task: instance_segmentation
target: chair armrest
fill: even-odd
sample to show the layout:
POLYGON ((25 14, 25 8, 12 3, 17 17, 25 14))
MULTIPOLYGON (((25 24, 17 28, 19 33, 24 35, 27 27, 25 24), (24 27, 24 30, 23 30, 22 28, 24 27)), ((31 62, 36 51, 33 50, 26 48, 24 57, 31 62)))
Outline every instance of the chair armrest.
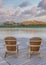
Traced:
POLYGON ((29 42, 41 42, 41 40, 32 40, 29 42))
POLYGON ((15 40, 4 40, 7 41, 17 41, 15 40))
POLYGON ((40 47, 40 45, 29 45, 29 47, 40 47))
POLYGON ((16 45, 4 45, 7 46, 18 46, 16 45))

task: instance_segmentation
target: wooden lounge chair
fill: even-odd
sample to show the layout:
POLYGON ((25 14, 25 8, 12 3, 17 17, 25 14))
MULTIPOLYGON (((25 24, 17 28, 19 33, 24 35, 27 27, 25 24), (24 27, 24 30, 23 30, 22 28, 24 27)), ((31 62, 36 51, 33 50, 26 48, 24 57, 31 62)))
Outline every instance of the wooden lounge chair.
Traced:
POLYGON ((18 51, 18 46, 17 45, 16 38, 12 37, 6 37, 5 39, 5 43, 6 49, 7 49, 5 53, 5 58, 7 54, 10 53, 16 53, 17 55, 18 51))
POLYGON ((29 50, 30 55, 33 53, 41 53, 39 52, 42 39, 39 37, 34 37, 30 39, 29 50))

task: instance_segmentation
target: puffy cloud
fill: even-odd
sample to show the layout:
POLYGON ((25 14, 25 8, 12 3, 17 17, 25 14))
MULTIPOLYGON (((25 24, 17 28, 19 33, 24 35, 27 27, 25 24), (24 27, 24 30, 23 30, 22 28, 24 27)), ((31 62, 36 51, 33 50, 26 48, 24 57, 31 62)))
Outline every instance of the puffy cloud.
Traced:
POLYGON ((16 10, 14 9, 8 9, 10 10, 6 10, 5 14, 8 15, 14 15, 16 10))
POLYGON ((38 6, 38 7, 42 7, 41 8, 46 10, 46 0, 41 0, 38 6))
POLYGON ((30 4, 29 3, 30 2, 26 1, 23 2, 18 6, 22 8, 22 7, 26 7, 30 4))
POLYGON ((14 9, 8 9, 8 10, 4 8, 0 8, 0 14, 9 15, 14 15, 14 14, 16 10, 14 9))
POLYGON ((38 10, 34 7, 31 8, 23 11, 22 13, 26 15, 27 14, 31 15, 29 14, 35 14, 37 11, 38 10))
POLYGON ((0 8, 0 21, 3 22, 7 20, 10 20, 16 18, 12 15, 15 15, 16 10, 15 9, 11 9, 7 10, 3 8, 0 8))
POLYGON ((21 13, 25 15, 30 15, 31 13, 31 11, 29 10, 25 11, 21 13))
POLYGON ((2 1, 3 0, 0 0, 0 8, 3 6, 2 1))
POLYGON ((21 14, 19 15, 31 16, 32 14, 32 16, 36 14, 37 10, 36 7, 31 7, 33 8, 29 7, 31 8, 21 11, 21 14))
POLYGON ((33 6, 29 5, 29 3, 25 1, 26 2, 21 3, 17 8, 13 9, 14 8, 8 9, 6 9, 2 7, 2 0, 0 0, 0 21, 3 20, 1 21, 11 20, 18 21, 16 22, 20 21, 33 18, 34 17, 43 16, 41 15, 46 15, 46 0, 41 0, 38 6, 37 8, 37 6, 33 6), (40 8, 39 9, 39 7, 40 7, 40 8), (42 9, 41 10, 41 8, 42 8, 42 9))
POLYGON ((17 15, 15 16, 20 16, 23 12, 28 11, 31 9, 31 6, 29 6, 22 8, 18 7, 16 10, 15 14, 17 15))
POLYGON ((36 14, 37 10, 36 7, 32 7, 31 10, 32 15, 33 14, 36 14))
POLYGON ((46 10, 42 10, 37 12, 36 17, 41 16, 42 16, 46 15, 46 10))

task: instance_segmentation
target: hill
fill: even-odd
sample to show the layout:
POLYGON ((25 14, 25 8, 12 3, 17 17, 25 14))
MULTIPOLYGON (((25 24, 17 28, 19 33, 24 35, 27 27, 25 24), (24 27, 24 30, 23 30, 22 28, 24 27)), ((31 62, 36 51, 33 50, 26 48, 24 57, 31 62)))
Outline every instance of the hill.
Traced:
POLYGON ((34 20, 30 21, 24 21, 20 24, 24 25, 28 25, 37 24, 46 24, 46 22, 34 20))

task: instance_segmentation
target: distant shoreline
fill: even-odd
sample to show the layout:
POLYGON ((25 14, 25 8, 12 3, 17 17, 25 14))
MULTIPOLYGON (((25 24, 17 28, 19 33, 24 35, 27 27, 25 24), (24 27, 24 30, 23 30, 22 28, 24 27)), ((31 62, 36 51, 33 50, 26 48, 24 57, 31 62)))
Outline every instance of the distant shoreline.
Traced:
POLYGON ((14 25, 8 24, 10 25, 0 25, 0 28, 42 28, 46 27, 46 24, 37 24, 25 25, 14 25))

